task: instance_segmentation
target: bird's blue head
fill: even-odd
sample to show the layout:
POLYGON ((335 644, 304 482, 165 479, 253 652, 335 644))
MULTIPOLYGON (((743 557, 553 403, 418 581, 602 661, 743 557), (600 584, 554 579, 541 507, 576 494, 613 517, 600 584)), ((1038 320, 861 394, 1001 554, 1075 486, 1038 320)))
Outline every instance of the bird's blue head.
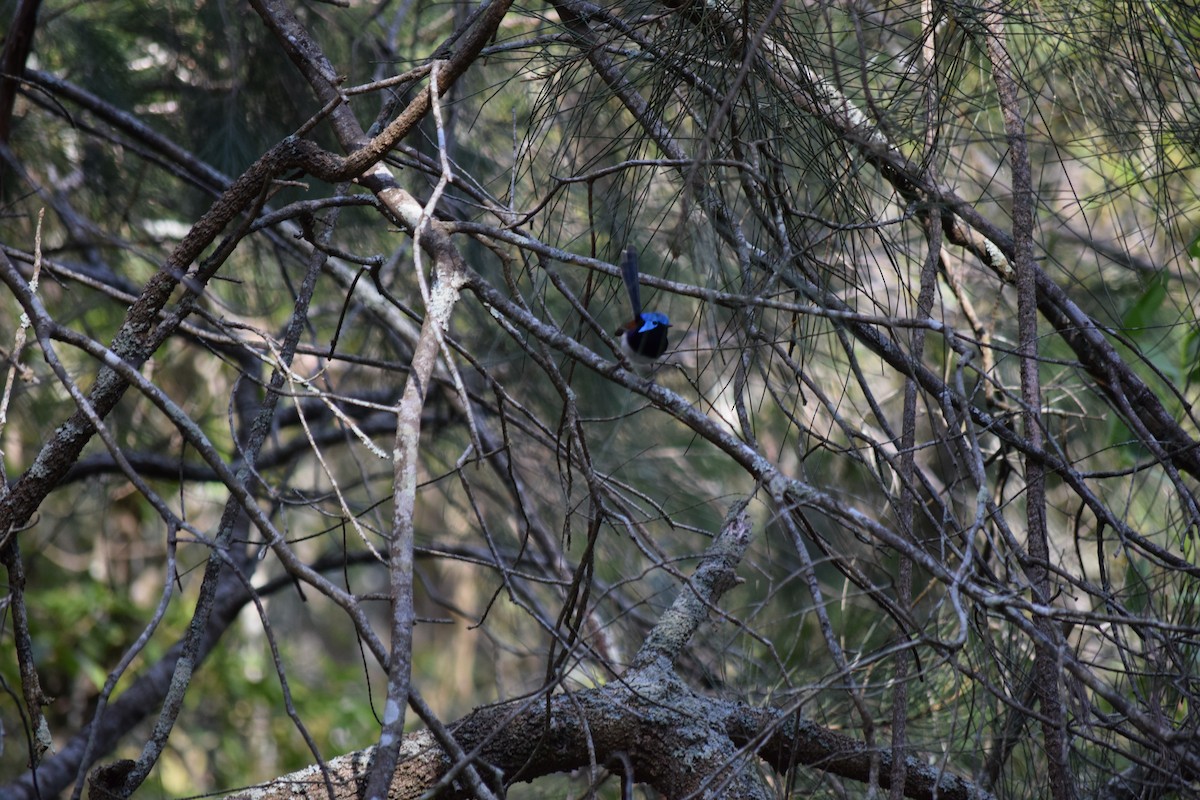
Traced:
POLYGON ((621 342, 623 352, 634 361, 653 361, 661 357, 668 347, 668 330, 671 323, 666 315, 656 312, 646 312, 622 326, 618 333, 622 334, 621 342))

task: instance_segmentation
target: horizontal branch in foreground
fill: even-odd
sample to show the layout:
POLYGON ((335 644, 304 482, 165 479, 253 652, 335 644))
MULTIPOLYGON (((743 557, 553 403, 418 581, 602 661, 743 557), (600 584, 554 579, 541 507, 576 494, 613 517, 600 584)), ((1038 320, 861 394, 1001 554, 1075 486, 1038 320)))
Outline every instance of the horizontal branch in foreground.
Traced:
MULTIPOLYGON (((696 694, 662 666, 651 666, 602 687, 545 698, 523 699, 476 710, 452 728, 464 752, 475 753, 485 775, 490 772, 505 782, 585 769, 592 765, 618 772, 629 769, 633 781, 650 784, 667 797, 700 796, 705 790, 729 797, 762 797, 764 788, 748 776, 754 752, 779 773, 799 764, 865 783, 873 753, 862 742, 776 709, 758 708, 696 694)), ((454 764, 426 730, 406 735, 390 798, 418 798, 446 777, 454 764)), ((951 800, 984 800, 992 796, 967 781, 909 757, 905 790, 906 797, 951 800)), ((320 769, 313 766, 233 796, 242 800, 273 800, 328 797, 320 769)), ((374 751, 367 749, 338 757, 327 764, 339 800, 360 797, 374 751)), ((888 751, 879 752, 881 786, 887 789, 891 758, 888 751)), ((438 797, 468 797, 463 787, 451 781, 438 797)))

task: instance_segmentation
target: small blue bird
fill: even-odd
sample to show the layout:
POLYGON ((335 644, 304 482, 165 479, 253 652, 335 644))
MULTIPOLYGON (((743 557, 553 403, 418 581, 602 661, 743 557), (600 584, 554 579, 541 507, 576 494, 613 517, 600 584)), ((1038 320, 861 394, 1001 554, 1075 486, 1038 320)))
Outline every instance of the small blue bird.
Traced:
POLYGON ((659 312, 642 312, 638 274, 638 261, 635 249, 631 246, 624 253, 621 266, 622 276, 628 292, 633 312, 633 319, 614 332, 614 336, 620 336, 622 352, 632 361, 643 363, 655 361, 667 350, 668 342, 669 317, 659 312))

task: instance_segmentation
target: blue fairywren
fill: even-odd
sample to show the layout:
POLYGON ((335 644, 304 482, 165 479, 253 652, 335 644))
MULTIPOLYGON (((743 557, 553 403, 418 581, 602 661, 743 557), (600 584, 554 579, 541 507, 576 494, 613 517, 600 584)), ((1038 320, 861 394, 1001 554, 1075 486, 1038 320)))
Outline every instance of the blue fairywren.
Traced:
POLYGON ((657 360, 668 348, 668 330, 670 326, 669 317, 659 312, 643 312, 640 299, 640 289, 638 279, 638 263, 636 251, 630 246, 624 253, 621 266, 622 277, 626 286, 633 312, 633 319, 614 332, 614 336, 620 336, 621 350, 632 362, 645 363, 657 360))

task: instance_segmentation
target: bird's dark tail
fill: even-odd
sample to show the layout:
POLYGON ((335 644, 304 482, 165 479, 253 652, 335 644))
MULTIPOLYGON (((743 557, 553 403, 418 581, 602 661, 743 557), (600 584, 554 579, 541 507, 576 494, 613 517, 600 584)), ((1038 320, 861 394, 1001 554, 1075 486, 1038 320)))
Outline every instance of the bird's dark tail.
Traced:
POLYGON ((631 245, 624 252, 621 265, 622 276, 628 292, 633 311, 633 319, 638 321, 642 312, 640 297, 640 289, 638 281, 638 262, 637 253, 631 245))

